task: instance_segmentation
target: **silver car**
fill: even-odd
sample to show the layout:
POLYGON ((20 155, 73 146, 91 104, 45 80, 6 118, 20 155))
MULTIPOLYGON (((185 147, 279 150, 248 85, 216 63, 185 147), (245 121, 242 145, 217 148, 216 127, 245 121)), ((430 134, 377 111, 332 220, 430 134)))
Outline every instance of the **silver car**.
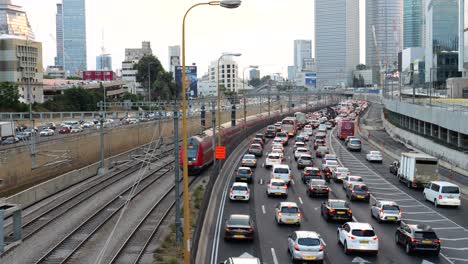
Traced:
POLYGON ((352 138, 348 141, 347 146, 348 150, 357 151, 361 151, 362 144, 360 139, 356 138, 352 138))
POLYGON ((313 261, 316 263, 323 263, 325 244, 318 233, 311 231, 295 231, 288 236, 288 251, 292 258, 293 262, 298 260, 305 261, 313 261))
POLYGON ((297 160, 297 167, 298 169, 302 169, 308 166, 313 166, 313 160, 311 155, 309 154, 302 154, 297 160))

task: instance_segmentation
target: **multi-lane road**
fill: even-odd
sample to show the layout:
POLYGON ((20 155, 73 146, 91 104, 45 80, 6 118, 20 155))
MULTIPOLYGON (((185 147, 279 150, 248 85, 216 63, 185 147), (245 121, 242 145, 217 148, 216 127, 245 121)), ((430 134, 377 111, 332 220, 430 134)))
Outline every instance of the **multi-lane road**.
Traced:
MULTIPOLYGON (((210 234, 210 251, 206 256, 206 263, 219 263, 232 256, 238 256, 246 252, 261 259, 263 263, 279 264, 291 263, 290 256, 287 251, 287 237, 294 230, 307 230, 319 232, 326 244, 325 253, 325 263, 468 263, 468 209, 464 199, 460 208, 435 208, 431 203, 424 201, 421 191, 408 189, 399 183, 395 176, 388 172, 388 166, 394 159, 384 155, 383 164, 370 164, 365 159, 365 152, 375 149, 364 141, 362 152, 350 153, 334 135, 331 130, 327 140, 331 150, 336 153, 342 165, 349 168, 352 174, 362 176, 369 187, 373 198, 370 203, 351 202, 355 222, 369 222, 374 228, 379 238, 379 252, 377 256, 362 253, 347 255, 343 252, 342 246, 337 244, 337 228, 341 223, 328 223, 320 216, 320 206, 323 198, 309 198, 306 194, 306 187, 300 180, 300 173, 294 160, 292 146, 295 139, 290 139, 290 144, 285 148, 286 162, 292 169, 294 182, 288 190, 288 199, 266 197, 266 184, 272 172, 264 167, 265 155, 259 159, 258 166, 255 170, 254 181, 251 185, 251 199, 248 203, 230 202, 228 196, 228 189, 234 180, 234 174, 239 165, 242 154, 246 151, 247 141, 240 145, 224 168, 225 173, 219 176, 227 178, 223 183, 223 191, 220 197, 212 197, 219 200, 218 207, 210 234), (387 223, 380 224, 370 217, 370 205, 376 199, 395 200, 402 208, 404 220, 410 223, 422 223, 431 225, 442 240, 442 250, 438 257, 422 254, 407 255, 393 240, 397 224, 387 223), (231 214, 250 214, 254 220, 256 235, 253 242, 239 242, 223 241, 224 221, 231 214), (281 201, 293 201, 299 205, 303 214, 303 221, 300 227, 294 226, 280 226, 276 224, 274 216, 274 206, 281 201)), ((347 199, 340 184, 331 182, 330 198, 347 199)), ((265 147, 267 151, 271 146, 271 140, 267 140, 265 147)), ((320 159, 315 159, 315 166, 320 166, 320 159)))

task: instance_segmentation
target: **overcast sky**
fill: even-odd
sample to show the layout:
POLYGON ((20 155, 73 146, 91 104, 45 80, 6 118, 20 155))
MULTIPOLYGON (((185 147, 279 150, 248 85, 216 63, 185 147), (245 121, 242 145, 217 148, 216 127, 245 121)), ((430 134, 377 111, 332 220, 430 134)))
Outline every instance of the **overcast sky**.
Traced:
MULTIPOLYGON (((187 64, 195 63, 199 66, 198 75, 200 76, 207 71, 208 64, 219 57, 222 52, 239 52, 243 55, 237 59, 240 68, 249 65, 260 65, 261 75, 280 72, 287 78, 287 66, 293 64, 293 40, 298 39, 312 39, 314 48, 314 0, 243 0, 240 8, 231 10, 215 6, 203 6, 193 9, 187 19, 186 38, 187 64)), ((102 39, 102 32, 104 32, 104 43, 106 52, 112 55, 114 70, 121 68, 125 48, 139 48, 143 40, 151 41, 153 52, 161 61, 164 67, 168 68, 168 46, 181 44, 181 24, 184 11, 198 0, 86 0, 87 40, 87 53, 88 69, 95 69, 95 56, 101 53, 102 39)), ((26 10, 36 36, 36 40, 43 43, 44 66, 53 65, 56 53, 55 36, 55 24, 56 4, 60 0, 12 0, 12 3, 22 6, 26 10)), ((364 0, 360 0, 361 18, 361 62, 365 62, 364 45, 364 0)))

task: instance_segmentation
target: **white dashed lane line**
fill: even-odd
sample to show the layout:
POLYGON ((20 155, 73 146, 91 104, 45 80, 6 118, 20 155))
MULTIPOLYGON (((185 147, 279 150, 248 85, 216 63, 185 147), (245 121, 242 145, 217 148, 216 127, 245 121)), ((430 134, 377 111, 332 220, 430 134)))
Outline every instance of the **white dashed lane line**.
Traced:
POLYGON ((298 197, 300 203, 303 204, 303 201, 301 197, 298 197))
POLYGON ((279 264, 278 260, 277 259, 276 253, 274 248, 271 248, 271 252, 274 264, 279 264))
POLYGON ((263 205, 261 206, 263 214, 266 214, 265 206, 263 205))

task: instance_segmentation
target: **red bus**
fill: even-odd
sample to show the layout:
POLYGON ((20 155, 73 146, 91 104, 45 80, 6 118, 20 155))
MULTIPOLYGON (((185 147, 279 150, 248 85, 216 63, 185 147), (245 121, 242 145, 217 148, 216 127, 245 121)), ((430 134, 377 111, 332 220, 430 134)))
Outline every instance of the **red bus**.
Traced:
POLYGON ((346 120, 342 120, 338 122, 337 131, 337 137, 341 139, 342 140, 346 139, 346 137, 350 136, 354 136, 354 130, 355 126, 353 121, 346 120))

